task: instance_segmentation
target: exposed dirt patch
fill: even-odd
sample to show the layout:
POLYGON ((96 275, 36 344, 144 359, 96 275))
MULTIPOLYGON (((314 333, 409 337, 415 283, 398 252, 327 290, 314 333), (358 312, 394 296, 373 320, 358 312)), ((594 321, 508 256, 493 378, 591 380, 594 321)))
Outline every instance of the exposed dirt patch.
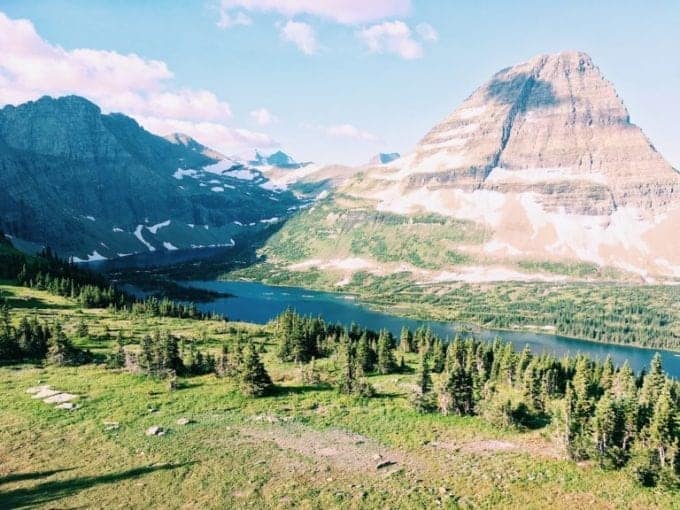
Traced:
POLYGON ((487 455, 503 453, 525 453, 537 457, 557 459, 564 457, 561 451, 553 444, 535 437, 527 437, 525 441, 515 442, 493 439, 483 439, 460 442, 442 441, 435 441, 429 444, 431 447, 448 451, 472 454, 487 455))
POLYGON ((354 471, 361 471, 372 474, 389 474, 401 469, 421 469, 420 462, 405 452, 384 446, 363 436, 336 429, 320 432, 298 424, 288 423, 286 424, 273 424, 247 428, 240 431, 242 436, 267 441, 272 441, 280 448, 294 451, 318 461, 333 464, 336 468, 354 471))

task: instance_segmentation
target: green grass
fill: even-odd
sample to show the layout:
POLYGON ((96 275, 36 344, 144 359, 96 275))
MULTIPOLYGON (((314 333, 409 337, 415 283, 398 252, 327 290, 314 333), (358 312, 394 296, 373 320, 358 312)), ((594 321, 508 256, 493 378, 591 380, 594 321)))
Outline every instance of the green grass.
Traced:
POLYGON ((406 261, 416 267, 428 269, 435 269, 444 265, 470 263, 469 257, 455 249, 459 244, 478 245, 486 239, 486 231, 470 221, 458 220, 433 214, 406 216, 372 210, 355 201, 351 209, 341 208, 329 199, 315 204, 312 208, 302 211, 269 239, 263 253, 272 259, 291 262, 312 258, 369 257, 381 263, 406 261))
MULTIPOLYGON (((200 340, 202 348, 216 348, 222 341, 231 342, 241 330, 268 348, 263 360, 279 389, 275 395, 259 399, 245 399, 229 380, 206 376, 182 380, 178 391, 168 392, 165 383, 137 375, 107 370, 95 365, 69 368, 17 366, 0 367, 0 460, 0 507, 9 508, 432 508, 436 506, 487 508, 678 508, 680 492, 639 488, 627 472, 604 471, 592 465, 578 465, 553 455, 560 450, 553 426, 530 432, 496 429, 478 418, 418 414, 411 410, 407 398, 413 375, 372 376, 369 381, 379 390, 379 397, 365 400, 342 396, 326 386, 308 387, 301 384, 297 367, 277 361, 268 329, 253 325, 172 319, 133 319, 104 310, 82 310, 68 300, 34 290, 4 286, 1 290, 12 293, 14 321, 26 314, 37 314, 49 320, 61 318, 72 328, 82 316, 96 337, 106 324, 112 332, 133 330, 136 337, 159 326, 200 340), (371 458, 367 466, 335 461, 333 455, 309 452, 306 443, 347 433, 364 435, 366 445, 339 441, 337 450, 379 448, 387 460, 399 454, 401 461, 392 475, 377 471, 371 458), (24 390, 40 382, 81 395, 81 408, 73 412, 60 411, 30 397, 24 390), (511 451, 479 452, 470 447, 486 440, 502 440, 517 446, 511 451), (145 437, 144 430, 154 424, 170 429, 163 437, 145 437), (179 417, 190 417, 195 423, 185 426, 175 425, 179 417), (118 430, 106 431, 104 422, 118 421, 118 430)), ((322 373, 332 373, 334 360, 318 360, 322 373)), ((103 353, 111 344, 94 338, 90 346, 103 353)))

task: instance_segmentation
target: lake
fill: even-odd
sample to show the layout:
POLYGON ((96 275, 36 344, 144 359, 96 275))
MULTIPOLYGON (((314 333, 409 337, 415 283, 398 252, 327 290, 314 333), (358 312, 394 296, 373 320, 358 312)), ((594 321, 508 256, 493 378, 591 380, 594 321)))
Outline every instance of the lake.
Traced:
MULTIPOLYGON (((179 284, 231 294, 232 296, 196 305, 204 312, 219 312, 232 320, 264 324, 289 307, 304 315, 320 315, 328 322, 347 326, 354 322, 361 326, 374 330, 386 329, 398 337, 402 326, 406 325, 412 330, 422 325, 429 325, 439 336, 451 338, 458 333, 465 336, 458 323, 415 320, 373 310, 358 301, 352 296, 335 293, 322 292, 293 287, 271 286, 256 282, 236 281, 192 281, 179 284)), ((582 353, 592 358, 604 360, 609 354, 616 365, 621 365, 627 360, 636 372, 647 367, 656 351, 628 346, 583 341, 557 335, 515 331, 476 330, 470 335, 491 342, 496 336, 511 342, 520 351, 527 344, 534 353, 546 352, 560 355, 582 353)), ((667 351, 658 351, 662 354, 664 368, 672 377, 680 377, 680 354, 667 351)))

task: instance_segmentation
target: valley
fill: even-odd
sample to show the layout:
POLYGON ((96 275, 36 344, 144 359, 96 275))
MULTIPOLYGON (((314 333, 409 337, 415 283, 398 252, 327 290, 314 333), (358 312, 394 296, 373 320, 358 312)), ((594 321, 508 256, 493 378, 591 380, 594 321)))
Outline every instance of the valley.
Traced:
MULTIPOLYGON (((0 10, 0 345, 0 508, 326 509, 503 508, 680 509, 680 177, 674 143, 675 77, 657 63, 669 42, 629 22, 643 17, 628 5, 588 7, 502 5, 471 6, 409 0, 363 2, 224 0, 201 6, 103 2, 77 6, 11 2, 0 10), (582 39, 602 67, 585 51, 554 49, 582 39), (607 15, 617 37, 605 48, 607 15), (468 27, 465 19, 477 9, 479 18, 468 27), (618 90, 631 98, 630 113, 618 90)), ((644 9, 645 24, 654 17, 657 6, 644 9)))

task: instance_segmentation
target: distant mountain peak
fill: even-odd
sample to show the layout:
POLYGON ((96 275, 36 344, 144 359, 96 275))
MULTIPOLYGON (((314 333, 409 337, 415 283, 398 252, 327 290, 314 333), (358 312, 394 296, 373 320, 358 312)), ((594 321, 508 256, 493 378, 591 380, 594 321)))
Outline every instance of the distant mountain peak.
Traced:
POLYGON ((369 160, 369 164, 374 165, 387 164, 400 158, 401 157, 400 153, 394 152, 390 153, 380 153, 374 156, 369 160))

